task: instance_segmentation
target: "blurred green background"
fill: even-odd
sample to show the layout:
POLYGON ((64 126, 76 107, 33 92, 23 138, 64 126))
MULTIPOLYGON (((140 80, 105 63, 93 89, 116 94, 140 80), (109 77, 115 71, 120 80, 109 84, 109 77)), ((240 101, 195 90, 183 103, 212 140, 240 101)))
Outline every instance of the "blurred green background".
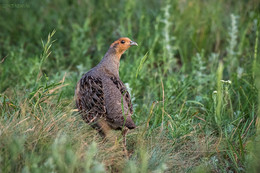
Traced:
POLYGON ((259 65, 259 54, 260 2, 256 0, 167 0, 163 1, 155 0, 132 1, 122 0, 97 1, 93 0, 60 1, 1 0, 0 5, 0 150, 0 171, 6 172, 155 172, 258 172, 259 158, 259 140, 258 95, 260 70, 259 65), (127 147, 131 154, 130 158, 126 159, 121 152, 121 148, 108 143, 103 143, 98 134, 84 123, 74 109, 74 92, 76 84, 80 77, 100 61, 112 42, 123 35, 137 42, 140 46, 129 49, 122 57, 120 67, 120 77, 130 90, 135 112, 133 118, 139 128, 129 133, 127 147))

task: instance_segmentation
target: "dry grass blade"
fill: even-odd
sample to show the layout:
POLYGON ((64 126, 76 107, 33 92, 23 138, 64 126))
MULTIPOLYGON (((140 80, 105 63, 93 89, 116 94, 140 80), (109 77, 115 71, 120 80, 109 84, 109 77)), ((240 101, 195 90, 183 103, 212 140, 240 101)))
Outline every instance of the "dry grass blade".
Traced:
POLYGON ((0 64, 2 64, 4 62, 8 55, 7 55, 1 59, 0 64))

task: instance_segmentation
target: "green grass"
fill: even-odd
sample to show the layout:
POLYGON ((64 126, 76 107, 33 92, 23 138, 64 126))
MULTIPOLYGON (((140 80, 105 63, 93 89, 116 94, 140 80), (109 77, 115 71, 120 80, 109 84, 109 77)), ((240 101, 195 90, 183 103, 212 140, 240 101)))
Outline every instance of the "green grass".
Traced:
POLYGON ((259 172, 260 151, 259 144, 259 114, 260 63, 259 54, 260 4, 257 0, 241 1, 232 0, 226 1, 218 0, 206 1, 200 0, 174 1, 138 1, 114 0, 101 2, 92 0, 81 1, 45 1, 37 2, 17 0, 0 2, 0 149, 0 172, 133 172, 259 172), (122 81, 130 87, 134 110, 133 118, 138 127, 127 135, 127 147, 132 156, 128 160, 123 156, 121 133, 116 131, 117 138, 116 142, 102 141, 97 132, 84 123, 75 110, 74 95, 75 85, 82 75, 99 62, 112 42, 121 36, 126 36, 137 42, 139 46, 130 49, 121 57, 120 74, 122 81))

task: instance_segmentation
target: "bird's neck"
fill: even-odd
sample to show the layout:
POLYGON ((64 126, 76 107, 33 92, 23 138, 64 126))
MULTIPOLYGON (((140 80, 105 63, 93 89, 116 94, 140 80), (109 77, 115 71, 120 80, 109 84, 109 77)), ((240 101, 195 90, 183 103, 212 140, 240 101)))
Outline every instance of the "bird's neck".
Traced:
POLYGON ((110 73, 112 73, 114 76, 119 77, 119 72, 120 60, 122 53, 118 53, 115 48, 110 47, 103 58, 99 64, 99 66, 103 68, 110 73))

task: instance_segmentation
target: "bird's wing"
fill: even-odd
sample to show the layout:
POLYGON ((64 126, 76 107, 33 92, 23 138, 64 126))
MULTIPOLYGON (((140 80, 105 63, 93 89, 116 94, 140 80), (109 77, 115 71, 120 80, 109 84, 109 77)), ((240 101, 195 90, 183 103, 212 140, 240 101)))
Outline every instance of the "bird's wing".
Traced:
POLYGON ((104 99, 104 95, 103 86, 101 78, 88 75, 86 75, 82 77, 78 83, 76 91, 76 103, 77 107, 81 113, 84 120, 89 123, 94 122, 98 118, 103 117, 106 115, 106 111, 104 99))
POLYGON ((127 104, 128 110, 130 114, 133 114, 133 107, 131 102, 131 98, 129 92, 128 92, 126 87, 121 80, 115 77, 111 77, 110 79, 112 80, 116 87, 120 92, 124 99, 127 104))
POLYGON ((123 83, 120 79, 113 76, 109 76, 111 77, 105 77, 104 80, 104 96, 106 109, 107 113, 106 115, 106 119, 110 126, 114 129, 120 129, 124 126, 129 127, 127 128, 131 129, 135 128, 135 125, 131 117, 133 110, 131 102, 130 95, 127 91, 127 90, 123 83))
POLYGON ((131 101, 130 95, 122 81, 118 78, 114 77, 110 77, 109 81, 110 85, 111 86, 106 87, 105 90, 105 102, 107 110, 107 120, 113 123, 110 124, 115 127, 113 128, 116 129, 120 128, 119 129, 125 126, 130 129, 136 128, 135 124, 131 118, 131 116, 133 113, 133 107, 131 101), (115 98, 112 101, 111 98, 115 98), (122 110, 123 107, 123 112, 122 110))

